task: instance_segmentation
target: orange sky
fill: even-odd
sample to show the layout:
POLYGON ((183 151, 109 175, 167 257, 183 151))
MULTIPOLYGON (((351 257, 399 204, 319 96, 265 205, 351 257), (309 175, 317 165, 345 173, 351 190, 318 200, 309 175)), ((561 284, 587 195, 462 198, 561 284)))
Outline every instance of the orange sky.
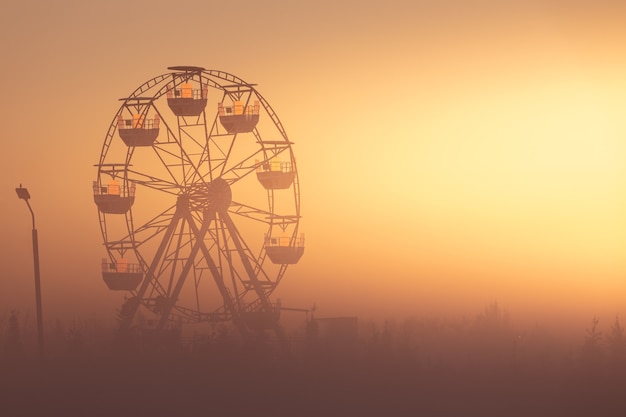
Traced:
POLYGON ((256 84, 277 112, 295 146, 302 191, 303 229, 307 237, 306 253, 298 265, 290 269, 278 292, 285 306, 308 307, 316 303, 320 315, 388 316, 418 314, 473 314, 495 299, 508 308, 513 318, 578 317, 626 315, 626 261, 622 244, 626 236, 626 121, 626 49, 625 8, 613 2, 549 1, 476 2, 440 1, 250 2, 145 2, 111 0, 97 5, 77 1, 12 3, 0 18, 2 109, 4 130, 0 144, 2 218, 0 228, 4 267, 0 282, 0 312, 16 308, 32 312, 32 265, 28 211, 12 190, 21 182, 30 189, 40 235, 45 317, 97 314, 114 316, 123 294, 108 291, 100 277, 100 259, 104 256, 91 186, 105 133, 124 95, 171 65, 194 65, 225 70, 256 84))

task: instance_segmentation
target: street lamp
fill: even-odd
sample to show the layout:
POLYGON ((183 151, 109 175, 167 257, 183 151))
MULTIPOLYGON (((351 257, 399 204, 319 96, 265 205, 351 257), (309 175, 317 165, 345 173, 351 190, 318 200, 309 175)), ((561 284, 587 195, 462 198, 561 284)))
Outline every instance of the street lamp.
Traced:
POLYGON ((36 300, 37 320, 38 343, 39 357, 44 358, 44 352, 43 327, 42 314, 41 292, 40 279, 39 258, 38 243, 38 237, 37 230, 35 226, 35 218, 34 213, 29 202, 30 195, 27 189, 22 187, 20 183, 20 187, 15 189, 19 199, 23 199, 26 203, 31 214, 32 220, 32 233, 33 251, 34 263, 35 285, 36 300))

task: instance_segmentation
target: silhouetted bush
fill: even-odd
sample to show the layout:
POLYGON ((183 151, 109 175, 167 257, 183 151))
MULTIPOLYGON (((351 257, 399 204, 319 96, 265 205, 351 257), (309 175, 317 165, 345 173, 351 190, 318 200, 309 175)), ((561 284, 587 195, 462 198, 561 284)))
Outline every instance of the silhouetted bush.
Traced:
POLYGON ((10 357, 14 357, 19 356, 23 354, 23 342, 22 344, 20 325, 18 318, 18 312, 15 310, 13 310, 8 320, 8 325, 7 330, 5 336, 5 343, 4 348, 6 355, 10 357))

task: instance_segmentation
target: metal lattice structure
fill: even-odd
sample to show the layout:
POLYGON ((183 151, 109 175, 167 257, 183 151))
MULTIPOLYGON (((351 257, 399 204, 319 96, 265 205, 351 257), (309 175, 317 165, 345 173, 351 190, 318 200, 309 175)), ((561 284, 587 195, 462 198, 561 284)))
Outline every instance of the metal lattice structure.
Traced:
POLYGON ((110 289, 128 292, 120 311, 121 326, 128 329, 139 311, 149 316, 156 329, 166 329, 181 323, 212 323, 231 322, 242 332, 278 328, 280 306, 269 299, 282 280, 289 265, 298 262, 304 251, 303 236, 300 232, 300 190, 293 146, 275 112, 256 87, 229 73, 197 67, 170 67, 168 72, 148 80, 123 100, 106 134, 97 167, 97 179, 92 183, 106 255, 102 262, 103 279, 110 289))

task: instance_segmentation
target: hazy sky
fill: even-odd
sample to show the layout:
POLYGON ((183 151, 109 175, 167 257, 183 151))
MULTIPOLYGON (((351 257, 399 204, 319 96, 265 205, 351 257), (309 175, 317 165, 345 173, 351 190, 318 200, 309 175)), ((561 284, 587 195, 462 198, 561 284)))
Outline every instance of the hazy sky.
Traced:
POLYGON ((122 97, 172 65, 193 65, 228 71, 256 85, 277 112, 295 146, 302 191, 302 228, 307 237, 306 253, 298 265, 290 269, 277 294, 286 306, 309 307, 316 303, 320 315, 385 316, 419 314, 472 314, 496 299, 516 318, 583 316, 626 317, 626 261, 623 244, 626 238, 626 8, 616 1, 320 1, 303 3, 288 1, 109 1, 105 2, 71 1, 7 2, 0 18, 2 117, 0 200, 3 212, 0 223, 3 266, 0 281, 0 310, 33 311, 32 257, 29 213, 12 189, 22 183, 30 190, 39 228, 45 315, 49 317, 94 314, 114 316, 124 294, 108 291, 99 273, 103 250, 91 185, 104 137, 122 97))

